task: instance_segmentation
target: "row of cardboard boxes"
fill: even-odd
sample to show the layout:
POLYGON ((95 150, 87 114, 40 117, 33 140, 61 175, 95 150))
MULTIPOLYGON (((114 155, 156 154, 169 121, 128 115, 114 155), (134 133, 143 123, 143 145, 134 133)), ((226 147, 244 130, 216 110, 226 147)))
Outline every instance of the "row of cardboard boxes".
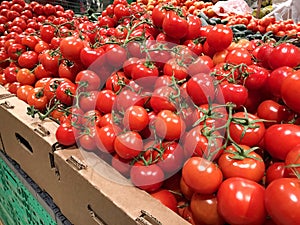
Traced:
POLYGON ((138 224, 147 225, 188 225, 189 223, 163 205, 157 200, 151 197, 148 193, 130 185, 126 185, 125 179, 120 175, 110 166, 100 159, 87 158, 81 150, 77 148, 59 149, 55 148, 56 141, 55 136, 55 132, 58 125, 50 119, 47 119, 42 121, 37 118, 33 118, 27 115, 27 104, 8 92, 0 85, 0 149, 19 164, 22 169, 37 183, 42 190, 48 193, 64 215, 75 225, 134 225, 138 224), (108 177, 107 174, 117 177, 121 182, 116 182, 108 177), (90 166, 94 159, 96 166, 90 166), (101 176, 101 171, 107 175, 101 176))

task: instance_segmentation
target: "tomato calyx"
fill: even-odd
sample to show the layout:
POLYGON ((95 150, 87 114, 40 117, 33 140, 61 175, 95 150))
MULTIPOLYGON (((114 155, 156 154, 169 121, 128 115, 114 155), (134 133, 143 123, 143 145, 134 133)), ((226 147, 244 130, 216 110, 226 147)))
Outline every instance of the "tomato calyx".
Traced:
POLYGON ((239 145, 235 143, 232 143, 232 147, 233 146, 235 150, 234 151, 226 149, 225 152, 232 154, 234 156, 230 156, 229 155, 230 159, 237 160, 244 160, 245 158, 249 158, 261 161, 263 160, 250 154, 252 152, 260 148, 258 147, 254 147, 247 149, 249 150, 244 149, 242 145, 239 145))
POLYGON ((248 66, 247 65, 243 63, 236 65, 228 63, 224 63, 223 67, 222 65, 223 72, 220 72, 214 71, 210 74, 218 79, 217 80, 218 84, 224 81, 228 81, 230 83, 240 83, 237 81, 243 81, 243 83, 248 76, 249 76, 249 72, 247 70, 248 66))
POLYGON ((184 18, 186 17, 184 11, 183 12, 182 8, 178 7, 175 6, 170 4, 165 4, 167 5, 163 5, 162 8, 163 9, 165 9, 167 11, 173 11, 179 16, 183 18, 184 18))

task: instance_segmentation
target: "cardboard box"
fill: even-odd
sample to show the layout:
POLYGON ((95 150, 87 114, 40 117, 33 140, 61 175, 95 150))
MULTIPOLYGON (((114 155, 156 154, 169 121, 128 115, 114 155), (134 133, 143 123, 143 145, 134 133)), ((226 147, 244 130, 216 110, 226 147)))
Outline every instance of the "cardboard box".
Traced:
POLYGON ((0 147, 9 156, 16 161, 27 174, 44 190, 49 194, 65 216, 75 225, 134 225, 138 224, 143 225, 188 225, 189 223, 169 209, 153 198, 148 193, 130 185, 126 185, 127 180, 119 174, 109 165, 99 158, 95 158, 97 169, 90 163, 89 159, 86 163, 86 157, 82 151, 77 148, 73 148, 57 150, 54 146, 56 142, 55 135, 57 124, 50 120, 41 121, 36 118, 32 118, 25 113, 28 105, 0 88, 0 147), (99 172, 99 168, 107 173, 112 174, 118 178, 121 182, 115 182, 103 176, 99 172))

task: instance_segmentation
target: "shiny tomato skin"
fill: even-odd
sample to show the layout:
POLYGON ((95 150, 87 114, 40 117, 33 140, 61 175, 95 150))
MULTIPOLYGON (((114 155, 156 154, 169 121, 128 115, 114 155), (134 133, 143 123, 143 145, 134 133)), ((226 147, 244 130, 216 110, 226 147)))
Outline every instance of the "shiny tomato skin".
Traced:
POLYGON ((267 214, 264 203, 265 189, 259 184, 253 181, 244 178, 236 177, 225 179, 220 186, 217 195, 218 207, 218 211, 220 214, 228 224, 237 225, 263 225, 267 214))
POLYGON ((263 122, 258 121, 256 121, 260 119, 255 115, 248 113, 242 112, 238 112, 233 114, 233 121, 230 123, 229 128, 230 135, 231 137, 236 143, 251 146, 249 147, 257 146, 258 144, 264 136, 265 132, 265 127, 263 122), (245 119, 249 121, 250 126, 248 127, 237 122, 234 122, 234 118, 239 119, 239 118, 244 120, 245 119), (251 128, 251 125, 255 127, 251 128))
POLYGON ((275 69, 284 66, 295 67, 299 65, 300 63, 300 49, 296 46, 292 44, 288 43, 282 43, 280 44, 273 49, 275 50, 272 51, 268 60, 268 64, 270 65, 271 69, 275 69))
POLYGON ((281 178, 288 177, 288 170, 287 170, 285 162, 279 161, 280 162, 275 162, 270 165, 269 166, 266 171, 266 185, 270 184, 272 181, 281 178))
POLYGON ((273 70, 269 75, 267 79, 267 83, 266 85, 269 91, 276 97, 281 97, 281 87, 284 79, 294 72, 294 69, 290 67, 286 66, 282 67, 280 67, 276 69, 273 70))
POLYGON ((300 72, 298 71, 286 77, 283 81, 281 87, 281 97, 284 103, 295 112, 300 113, 300 97, 299 99, 300 93, 300 72))
POLYGON ((264 145, 265 149, 272 157, 276 159, 285 160, 286 156, 291 149, 292 149, 297 145, 300 143, 300 128, 298 125, 290 124, 277 124, 270 126, 266 131, 264 137, 264 145))
MULTIPOLYGON (((230 144, 226 149, 221 155, 218 160, 218 164, 225 178, 234 177, 241 177, 258 182, 262 180, 265 170, 265 163, 260 155, 253 151, 243 156, 243 153, 234 146, 230 144), (236 156, 242 156, 239 158, 233 158, 236 156)), ((250 149, 250 147, 245 145, 238 145, 244 152, 250 149)))
POLYGON ((185 18, 183 18, 178 15, 173 11, 168 11, 165 18, 164 19, 162 25, 162 27, 165 33, 169 36, 175 39, 180 39, 186 36, 188 32, 188 23, 185 18), (180 30, 180 32, 177 31, 180 30))
POLYGON ((76 141, 72 125, 68 122, 64 123, 61 123, 57 129, 56 132, 56 138, 58 142, 62 145, 67 146, 71 146, 75 144, 76 142, 76 141))
POLYGON ((185 125, 183 120, 180 117, 180 116, 169 110, 161 110, 157 115, 154 125, 158 136, 168 141, 172 141, 180 139, 184 133, 185 129, 185 125))
POLYGON ((225 62, 227 63, 231 63, 237 65, 242 63, 248 65, 248 66, 252 64, 252 57, 249 51, 245 48, 235 48, 228 52, 227 56, 226 54, 225 62))
POLYGON ((177 201, 174 195, 169 190, 163 189, 161 189, 152 193, 151 194, 152 197, 158 200, 164 205, 173 211, 177 213, 178 211, 177 205, 177 201))
POLYGON ((131 159, 137 156, 143 149, 143 142, 141 137, 138 132, 132 131, 127 131, 127 132, 120 134, 117 136, 114 142, 114 148, 117 154, 122 158, 127 159, 131 159))
POLYGON ((140 106, 132 106, 128 108, 125 111, 123 119, 123 125, 128 129, 136 131, 140 131, 144 129, 148 126, 149 122, 149 118, 148 113, 144 107, 140 106))
POLYGON ((182 170, 182 176, 184 180, 185 183, 193 190, 198 193, 205 194, 212 194, 217 191, 223 179, 223 176, 221 171, 214 163, 203 158, 201 157, 196 156, 189 158, 185 163, 182 170))
POLYGON ((229 27, 222 24, 218 24, 218 25, 212 27, 207 34, 207 41, 208 45, 212 47, 215 51, 220 51, 225 49, 230 46, 231 43, 233 39, 233 33, 231 29, 229 27))
POLYGON ((132 183, 139 188, 148 192, 153 192, 158 190, 163 184, 164 178, 164 174, 161 168, 155 164, 147 165, 147 166, 136 163, 131 167, 130 176, 132 183))
POLYGON ((268 213, 276 224, 289 225, 298 225, 300 222, 300 214, 298 213, 300 209, 300 201, 299 203, 300 195, 300 184, 298 178, 281 178, 275 180, 268 185, 265 192, 265 202, 266 208, 268 213))
POLYGON ((190 206, 193 217, 197 224, 206 224, 223 225, 226 223, 225 222, 218 212, 217 207, 217 199, 215 195, 205 195, 197 193, 194 193, 192 197, 190 202, 190 206))

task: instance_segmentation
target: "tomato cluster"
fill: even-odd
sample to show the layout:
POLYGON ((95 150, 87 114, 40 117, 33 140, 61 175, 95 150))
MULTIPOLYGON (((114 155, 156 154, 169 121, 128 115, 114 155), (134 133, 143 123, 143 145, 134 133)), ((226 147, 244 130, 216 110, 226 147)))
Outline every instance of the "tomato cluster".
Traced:
MULTIPOLYGON (((103 11, 96 21, 90 21, 86 16, 76 17, 73 11, 49 4, 43 5, 36 2, 26 3, 22 0, 1 1, 0 10, 0 84, 29 104, 27 114, 44 119, 48 116, 60 123, 55 135, 59 144, 66 147, 76 145, 84 151, 93 153, 107 162, 136 186, 148 192, 172 210, 193 224, 289 224, 299 224, 300 220, 298 213, 300 192, 299 180, 300 129, 299 125, 300 103, 300 49, 294 44, 273 39, 253 40, 241 39, 235 42, 231 25, 241 17, 232 15, 228 24, 206 25, 192 8, 206 9, 212 4, 192 1, 148 4, 139 1, 129 4, 124 0, 116 0, 103 11)), ((278 23, 272 20, 268 25, 278 23)))

